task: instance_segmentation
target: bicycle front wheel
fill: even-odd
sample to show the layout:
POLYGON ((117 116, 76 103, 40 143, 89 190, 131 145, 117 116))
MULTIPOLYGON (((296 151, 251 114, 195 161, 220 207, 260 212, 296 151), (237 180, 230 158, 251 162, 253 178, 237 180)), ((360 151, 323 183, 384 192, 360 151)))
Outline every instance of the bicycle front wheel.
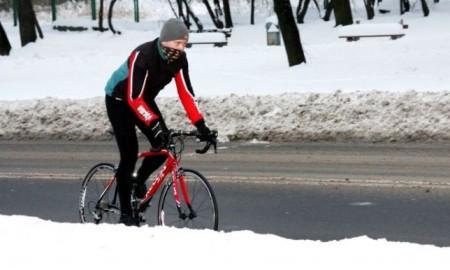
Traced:
MULTIPOLYGON (((183 198, 182 192, 178 191, 179 193, 181 204, 180 209, 178 209, 174 196, 168 195, 173 192, 173 183, 172 181, 166 185, 162 191, 158 205, 158 225, 172 226, 178 228, 209 229, 218 230, 218 219, 219 219, 217 202, 213 190, 205 177, 195 170, 186 169, 182 169, 181 173, 184 177, 186 188, 191 203, 190 207, 183 198)), ((178 187, 179 191, 182 187, 178 187)))
POLYGON ((114 224, 119 222, 120 214, 120 210, 119 201, 115 176, 116 171, 114 165, 107 163, 101 163, 94 166, 87 174, 82 184, 79 200, 79 211, 80 221, 83 223, 93 223, 97 224, 102 223, 112 223, 114 224))

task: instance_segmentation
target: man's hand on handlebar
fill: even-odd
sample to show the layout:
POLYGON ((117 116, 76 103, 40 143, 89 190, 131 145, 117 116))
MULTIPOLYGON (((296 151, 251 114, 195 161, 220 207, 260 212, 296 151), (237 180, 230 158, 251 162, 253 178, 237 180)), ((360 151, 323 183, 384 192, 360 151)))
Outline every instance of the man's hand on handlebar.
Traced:
POLYGON ((180 130, 169 130, 169 136, 171 139, 177 137, 186 137, 184 136, 191 137, 195 137, 197 138, 199 142, 205 142, 205 146, 201 149, 198 149, 194 151, 199 154, 204 154, 209 151, 210 147, 213 146, 214 148, 214 152, 217 153, 217 143, 218 131, 216 130, 208 131, 210 132, 205 135, 205 133, 201 134, 198 130, 193 130, 188 132, 180 130))
POLYGON ((196 150, 196 152, 201 154, 206 153, 209 149, 211 145, 214 147, 215 152, 217 152, 217 131, 213 131, 213 132, 207 127, 203 119, 198 121, 195 125, 197 129, 198 132, 197 137, 201 142, 206 142, 206 144, 204 148, 200 150, 196 150))
POLYGON ((207 153, 209 149, 212 145, 214 148, 214 152, 217 153, 217 135, 218 135, 217 131, 210 131, 210 133, 206 136, 204 136, 204 137, 199 134, 198 133, 197 137, 200 141, 201 142, 206 142, 206 144, 204 148, 202 149, 198 149, 197 148, 196 153, 201 154, 207 153))

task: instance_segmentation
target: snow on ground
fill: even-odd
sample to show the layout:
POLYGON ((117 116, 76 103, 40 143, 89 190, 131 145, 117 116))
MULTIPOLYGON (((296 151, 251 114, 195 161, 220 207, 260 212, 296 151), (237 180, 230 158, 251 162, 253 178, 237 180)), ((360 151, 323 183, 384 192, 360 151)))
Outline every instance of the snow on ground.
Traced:
MULTIPOLYGON (((337 38, 340 29, 317 19, 313 8, 309 11, 305 24, 299 26, 308 64, 288 68, 284 47, 265 47, 265 19, 271 12, 260 13, 255 26, 247 25, 248 16, 245 1, 240 1, 238 19, 228 46, 223 48, 196 46, 188 50, 191 75, 201 107, 209 124, 219 130, 222 139, 291 140, 433 141, 450 139, 450 33, 447 28, 450 4, 447 0, 431 7, 431 16, 422 18, 417 6, 413 12, 402 17, 409 26, 404 37, 395 41, 384 39, 365 39, 352 43, 337 38)), ((447 269, 450 258, 448 248, 374 240, 364 237, 323 243, 314 241, 290 240, 272 235, 261 235, 246 231, 226 233, 222 232, 181 230, 162 227, 131 228, 120 225, 89 225, 58 223, 20 216, 0 216, 0 269, 46 268, 57 269, 103 268, 116 269, 150 267, 154 268, 221 269, 253 268, 264 269, 407 269, 447 269)), ((124 33, 120 36, 98 32, 64 33, 51 30, 48 12, 38 14, 45 33, 45 39, 21 49, 17 27, 13 29, 11 15, 2 13, 0 17, 14 48, 10 56, 0 58, 0 139, 41 138, 64 138, 75 139, 108 138, 109 124, 104 111, 103 88, 110 74, 138 44, 156 37, 162 22, 171 12, 165 5, 150 5, 148 1, 141 1, 143 18, 139 25, 132 22, 131 8, 120 0, 115 10, 121 15, 115 26, 124 33)), ((162 92, 158 102, 170 127, 177 128, 188 127, 172 85, 162 92)), ((85 6, 76 10, 81 17, 73 17, 73 11, 59 10, 60 17, 68 17, 58 23, 90 24, 85 6)), ((390 15, 377 15, 373 23, 395 23, 401 19, 395 7, 390 15)), ((356 8, 354 15, 364 17, 364 9, 356 8)), ((385 0, 393 5, 398 2, 385 0)))
POLYGON ((450 248, 440 248, 434 246, 395 242, 389 242, 383 239, 375 240, 365 237, 327 242, 285 239, 274 235, 262 235, 247 231, 240 231, 228 233, 203 230, 176 229, 165 227, 126 227, 122 225, 100 225, 59 223, 21 216, 0 216, 1 255, 0 268, 10 270, 31 268, 36 269, 83 269, 87 267, 91 269, 137 269, 149 267, 153 269, 173 268, 192 269, 333 269, 358 270, 363 269, 374 270, 398 268, 411 270, 420 269, 447 269, 450 262, 450 248))

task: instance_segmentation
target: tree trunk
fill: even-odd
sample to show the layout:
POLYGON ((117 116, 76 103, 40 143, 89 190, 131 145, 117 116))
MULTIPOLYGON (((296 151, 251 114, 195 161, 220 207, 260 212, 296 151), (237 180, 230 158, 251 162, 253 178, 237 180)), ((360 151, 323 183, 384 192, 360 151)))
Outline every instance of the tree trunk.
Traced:
POLYGON ((341 25, 346 26, 344 25, 349 25, 353 24, 352 14, 351 10, 350 1, 348 0, 332 0, 335 17, 336 22, 336 26, 341 25))
POLYGON ((251 0, 251 17, 250 21, 251 25, 254 25, 254 12, 255 0, 251 0))
POLYGON ((99 13, 99 23, 98 30, 101 32, 107 31, 109 29, 104 28, 103 24, 103 20, 104 4, 104 0, 100 0, 99 13))
POLYGON ((225 19, 225 27, 228 28, 232 28, 233 26, 232 18, 230 9, 229 2, 228 0, 223 0, 223 4, 225 19))
POLYGON ((426 17, 428 16, 430 11, 428 7, 427 2, 425 0, 421 0, 421 3, 424 16, 426 17))
POLYGON ((216 17, 216 15, 208 1, 209 0, 203 0, 204 5, 205 5, 210 16, 216 28, 220 29, 224 28, 224 24, 223 23, 217 15, 216 17))
POLYGON ((326 11, 324 16, 323 19, 325 21, 329 21, 331 16, 331 14, 333 10, 333 2, 331 1, 323 2, 326 3, 325 7, 326 11))
POLYGON ((302 46, 301 44, 299 32, 295 21, 290 2, 290 0, 274 0, 274 9, 278 19, 279 25, 285 46, 288 58, 289 66, 297 65, 302 63, 306 63, 306 61, 302 46))
POLYGON ((403 14, 410 11, 410 5, 409 0, 400 0, 400 13, 403 14))
MULTIPOLYGON (((121 32, 116 30, 113 25, 112 23, 113 11, 114 6, 116 2, 116 0, 111 0, 110 3, 110 5, 108 11, 108 24, 109 28, 113 33, 114 34, 121 34, 121 32)), ((139 17, 140 16, 136 15, 137 20, 139 21, 139 17)))
POLYGON ((36 14, 33 11, 34 19, 34 24, 35 22, 36 29, 38 33, 40 38, 42 39, 44 38, 43 33, 39 24, 37 20, 36 14))
POLYGON ((310 2, 310 0, 299 0, 299 3, 297 9, 297 23, 301 24, 304 23, 304 18, 307 12, 308 7, 310 2))
POLYGON ((364 3, 368 19, 369 20, 373 19, 375 14, 374 11, 374 0, 364 0, 364 3))
POLYGON ((11 48, 11 46, 5 31, 0 21, 0 55, 9 55, 11 48))
POLYGON ((35 42, 37 38, 36 29, 36 19, 34 11, 32 5, 31 0, 19 0, 19 6, 18 10, 19 24, 20 31, 21 41, 22 46, 24 46, 31 42, 35 42))

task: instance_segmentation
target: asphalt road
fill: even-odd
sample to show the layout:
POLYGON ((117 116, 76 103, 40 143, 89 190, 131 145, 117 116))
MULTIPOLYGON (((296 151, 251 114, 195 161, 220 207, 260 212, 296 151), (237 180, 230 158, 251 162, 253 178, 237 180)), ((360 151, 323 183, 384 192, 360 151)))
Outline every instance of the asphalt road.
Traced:
MULTIPOLYGON (((211 180, 219 203, 220 217, 220 230, 250 230, 260 233, 270 233, 293 239, 334 240, 364 235, 376 238, 386 238, 393 241, 404 241, 443 246, 450 246, 450 144, 338 144, 326 143, 290 144, 261 144, 233 143, 221 145, 218 155, 210 154, 202 156, 192 154, 193 145, 188 145, 183 161, 186 167, 198 169, 211 180)), ((36 216, 56 221, 78 222, 77 210, 78 192, 82 177, 93 164, 102 161, 117 162, 117 155, 114 142, 39 142, 0 142, 0 214, 19 214, 36 216)), ((156 216, 156 212, 149 214, 156 216)))

